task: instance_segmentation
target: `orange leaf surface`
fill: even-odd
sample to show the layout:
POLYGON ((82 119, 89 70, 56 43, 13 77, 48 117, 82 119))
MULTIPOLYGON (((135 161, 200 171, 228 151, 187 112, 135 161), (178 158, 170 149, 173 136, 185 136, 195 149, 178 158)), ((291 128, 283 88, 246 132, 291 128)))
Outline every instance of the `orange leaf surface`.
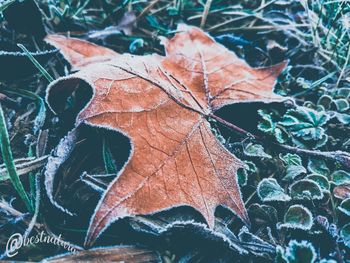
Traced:
POLYGON ((173 38, 165 41, 166 56, 153 55, 137 56, 128 54, 120 55, 101 47, 76 39, 66 39, 56 36, 48 36, 47 41, 61 50, 67 60, 80 71, 67 77, 59 79, 50 85, 48 92, 48 101, 54 111, 58 106, 57 96, 68 93, 73 89, 74 80, 82 80, 90 84, 94 92, 92 99, 78 115, 76 124, 85 123, 94 126, 108 128, 122 133, 130 139, 132 148, 129 159, 117 177, 110 185, 101 199, 92 217, 86 240, 86 245, 91 245, 101 233, 112 221, 129 216, 150 214, 177 206, 191 206, 201 213, 211 228, 214 224, 214 211, 219 204, 230 209, 246 223, 250 222, 241 197, 236 175, 237 170, 243 167, 243 163, 222 146, 213 133, 207 119, 218 109, 228 104, 257 101, 262 102, 282 101, 284 98, 273 93, 276 78, 285 67, 285 63, 266 68, 252 68, 246 63, 198 28, 186 26, 181 26, 173 38))

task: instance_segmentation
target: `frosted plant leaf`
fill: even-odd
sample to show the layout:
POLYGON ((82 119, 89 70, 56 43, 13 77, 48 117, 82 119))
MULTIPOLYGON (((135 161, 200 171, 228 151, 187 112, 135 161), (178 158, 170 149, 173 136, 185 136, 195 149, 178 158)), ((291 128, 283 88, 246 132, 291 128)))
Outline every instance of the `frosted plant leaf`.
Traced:
POLYGON ((264 149, 262 145, 258 144, 249 143, 244 149, 244 153, 248 156, 255 157, 268 158, 272 158, 272 156, 268 154, 264 151, 264 149))
POLYGON ((308 162, 308 167, 307 167, 310 172, 314 174, 318 174, 323 175, 327 177, 330 173, 330 171, 326 164, 324 160, 320 159, 310 158, 308 162))
POLYGON ((254 203, 248 209, 249 215, 256 220, 260 220, 258 221, 264 223, 267 225, 274 225, 277 223, 278 219, 278 214, 277 210, 273 206, 269 205, 254 203))
POLYGON ((274 178, 264 178, 258 185, 257 189, 257 193, 260 199, 265 202, 268 201, 280 201, 284 202, 290 200, 290 197, 286 194, 285 193, 283 189, 274 178))
POLYGON ((286 129, 290 133, 292 141, 299 147, 306 148, 309 143, 313 148, 318 148, 324 145, 328 141, 328 136, 325 132, 323 126, 327 123, 330 118, 328 114, 324 111, 317 112, 317 111, 304 107, 299 107, 296 109, 292 109, 287 111, 287 113, 283 116, 282 120, 277 123, 286 129))
POLYGON ((269 253, 270 254, 274 252, 275 250, 275 246, 263 240, 259 237, 249 232, 248 228, 244 226, 240 231, 238 235, 239 240, 245 244, 246 244, 246 249, 253 254, 257 255, 261 255, 265 253, 269 253))
POLYGON ((318 200, 322 199, 324 195, 320 187, 315 181, 308 179, 305 179, 297 181, 290 186, 290 194, 292 198, 292 199, 299 200, 309 200, 313 199, 318 200))
POLYGON ((307 241, 303 241, 299 242, 295 240, 291 240, 289 243, 287 248, 285 252, 285 256, 287 260, 288 263, 313 263, 316 261, 317 255, 314 247, 311 243, 307 241))
POLYGON ((305 207, 301 205, 291 205, 284 216, 284 221, 283 223, 278 225, 277 227, 280 228, 301 229, 302 230, 310 230, 313 224, 313 218, 311 212, 305 207))
POLYGON ((343 170, 336 170, 338 171, 334 171, 330 176, 331 179, 334 184, 338 186, 339 185, 346 184, 350 183, 350 173, 347 172, 343 170))
POLYGON ((289 153, 285 155, 284 156, 280 155, 280 159, 283 161, 286 166, 286 176, 282 179, 288 181, 292 180, 296 177, 307 172, 303 165, 302 166, 302 161, 300 157, 296 154, 291 154, 289 153))
POLYGON ((330 188, 330 184, 327 177, 326 177, 322 175, 315 174, 311 174, 306 177, 306 179, 312 180, 312 181, 316 182, 323 192, 329 192, 330 188))
POLYGON ((340 236, 345 246, 348 246, 346 247, 350 248, 350 223, 349 223, 344 226, 343 227, 340 231, 340 236))
POLYGON ((77 129, 74 129, 68 133, 60 142, 56 148, 52 151, 45 168, 45 186, 47 194, 51 202, 58 208, 64 212, 68 214, 73 215, 72 213, 60 205, 54 200, 53 193, 54 178, 58 170, 62 164, 66 161, 73 149, 75 145, 77 138, 78 133, 77 129))
POLYGON ((350 198, 343 200, 339 206, 338 207, 339 210, 348 216, 350 216, 350 198))

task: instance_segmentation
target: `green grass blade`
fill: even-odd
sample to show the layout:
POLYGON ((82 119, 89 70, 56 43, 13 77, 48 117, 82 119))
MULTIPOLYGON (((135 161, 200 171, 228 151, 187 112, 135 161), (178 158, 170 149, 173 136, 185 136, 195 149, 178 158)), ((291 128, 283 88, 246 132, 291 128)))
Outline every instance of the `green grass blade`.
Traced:
POLYGON ((117 173, 117 168, 115 162, 115 161, 107 143, 105 139, 103 139, 103 145, 102 149, 103 153, 103 159, 105 167, 105 170, 107 174, 113 174, 117 173))
POLYGON ((22 49, 22 50, 27 56, 35 66, 49 82, 55 81, 54 80, 53 78, 46 70, 33 56, 22 44, 17 44, 18 47, 22 49))
POLYGON ((28 211, 33 212, 33 207, 32 209, 31 203, 26 192, 25 191, 23 185, 20 180, 17 173, 13 158, 8 134, 7 130, 6 123, 1 104, 0 105, 0 142, 2 157, 5 164, 12 183, 15 189, 25 204, 28 210, 28 211))
MULTIPOLYGON (((31 200, 32 204, 32 207, 35 207, 36 193, 36 181, 35 174, 32 172, 30 172, 29 175, 30 193, 31 200)), ((34 156, 32 148, 32 145, 30 145, 28 153, 28 157, 32 157, 34 156)))

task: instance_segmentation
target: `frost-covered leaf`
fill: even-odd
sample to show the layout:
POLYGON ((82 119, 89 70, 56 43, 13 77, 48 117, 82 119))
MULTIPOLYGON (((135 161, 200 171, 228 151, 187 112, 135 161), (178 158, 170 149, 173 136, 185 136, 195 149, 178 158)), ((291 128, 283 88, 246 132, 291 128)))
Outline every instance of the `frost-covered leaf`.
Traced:
POLYGON ((326 164, 324 160, 320 159, 316 159, 310 158, 308 163, 308 167, 307 167, 310 172, 314 174, 318 174, 323 175, 327 177, 330 173, 330 171, 326 164))
POLYGON ((343 199, 350 198, 350 184, 341 184, 343 185, 336 186, 333 190, 333 194, 336 198, 343 199))
POLYGON ((191 206, 201 213, 210 227, 214 227, 214 211, 218 205, 223 205, 231 209, 245 222, 250 223, 241 196, 236 175, 237 170, 243 167, 243 163, 224 148, 212 132, 209 121, 215 111, 226 105, 244 102, 280 102, 287 99, 272 93, 277 77, 285 67, 285 62, 271 67, 254 69, 201 30, 197 28, 180 24, 176 35, 171 40, 164 39, 166 56, 153 55, 135 56, 128 54, 120 55, 111 50, 81 40, 49 35, 47 41, 60 49, 67 59, 78 72, 55 81, 48 88, 47 101, 53 111, 57 112, 64 111, 63 103, 74 87, 81 82, 87 83, 93 91, 92 99, 77 116, 76 125, 85 123, 94 127, 107 128, 123 134, 129 138, 132 146, 129 160, 102 197, 91 220, 85 244, 90 246, 111 223, 121 218, 155 213, 181 205, 191 206))
POLYGON ((267 134, 274 136, 279 143, 284 143, 288 137, 288 135, 282 130, 278 127, 277 126, 277 122, 274 121, 269 113, 263 110, 258 110, 259 115, 263 118, 262 119, 259 123, 258 125, 258 129, 266 133, 267 134))
POLYGON ((280 201, 284 202, 290 200, 290 197, 286 194, 285 194, 284 190, 278 183, 275 178, 264 178, 258 185, 257 189, 257 193, 260 199, 265 202, 268 201, 280 201))
POLYGON ((344 98, 349 98, 350 96, 350 88, 338 88, 337 91, 337 96, 344 98))
POLYGON ((259 109, 261 110, 258 110, 259 115, 261 116, 263 120, 258 124, 258 127, 260 130, 269 134, 273 134, 273 132, 276 127, 274 124, 274 122, 272 119, 271 115, 263 110, 259 109))
POLYGON ((245 167, 238 170, 237 175, 238 182, 240 186, 244 186, 247 184, 248 178, 249 175, 256 172, 257 168, 253 162, 248 161, 244 161, 245 167))
POLYGON ((343 170, 337 170, 332 173, 330 177, 331 177, 332 182, 336 185, 349 184, 350 182, 350 173, 347 172, 343 170))
POLYGON ((343 124, 350 124, 350 116, 349 114, 341 113, 337 113, 337 112, 332 116, 335 117, 339 120, 337 121, 341 122, 343 124))
POLYGON ((258 224, 264 223, 268 225, 274 225, 277 223, 278 219, 278 214, 277 210, 273 206, 255 203, 248 208, 248 212, 251 218, 251 220, 256 220, 260 223, 258 224))
POLYGON ((315 222, 316 222, 325 229, 328 230, 330 225, 329 221, 327 217, 318 215, 317 217, 316 215, 315 222))
POLYGON ((335 104, 338 111, 341 112, 347 111, 349 108, 349 102, 345 99, 338 99, 334 101, 334 105, 335 104))
POLYGON ((255 157, 268 158, 272 158, 272 156, 266 153, 265 153, 264 149, 262 145, 258 144, 249 143, 244 149, 244 153, 248 156, 255 157))
POLYGON ((296 177, 302 174, 306 173, 306 169, 303 166, 299 165, 288 165, 286 171, 286 176, 282 179, 288 181, 292 180, 296 177))
POLYGON ((308 179, 305 179, 297 181, 290 186, 290 194, 292 198, 292 199, 299 200, 309 200, 313 199, 318 200, 322 199, 324 195, 320 187, 315 181, 308 179))
POLYGON ((241 185, 241 187, 246 185, 248 180, 248 175, 246 170, 244 169, 239 169, 237 172, 237 180, 240 187, 241 185))
POLYGON ((326 110, 329 109, 333 100, 331 96, 327 95, 322 95, 319 99, 317 103, 317 105, 322 105, 326 110))
POLYGON ((63 207, 54 200, 54 191, 53 187, 54 183, 54 178, 61 165, 68 159, 74 148, 77 142, 79 131, 79 129, 74 129, 68 133, 64 138, 62 138, 57 147, 52 151, 45 168, 45 184, 46 192, 50 201, 58 208, 67 213, 73 215, 72 213, 63 207))
POLYGON ((350 248, 350 223, 347 224, 342 228, 340 232, 340 236, 342 239, 345 245, 349 248, 350 248))
POLYGON ((279 156, 281 160, 285 163, 285 165, 289 166, 290 165, 302 165, 302 160, 300 156, 296 154, 292 154, 288 153, 285 155, 281 155, 279 156))
POLYGON ((310 174, 312 175, 309 175, 305 178, 311 180, 317 183, 322 190, 326 192, 329 192, 330 188, 330 184, 327 177, 326 177, 322 175, 314 174, 310 174))
POLYGON ((286 167, 286 176, 282 179, 288 181, 292 180, 299 175, 307 172, 305 168, 303 167, 301 158, 298 155, 294 154, 289 154, 289 153, 283 156, 280 155, 280 159, 285 163, 286 167))
POLYGON ((291 240, 288 245, 288 246, 285 251, 284 256, 284 257, 288 263, 314 263, 316 260, 317 255, 314 247, 311 243, 307 241, 303 241, 299 242, 295 240, 291 240))
POLYGON ((239 240, 245 244, 249 244, 249 246, 245 246, 246 249, 250 252, 256 255, 261 255, 265 253, 267 253, 271 254, 275 252, 275 246, 274 246, 255 235, 249 232, 248 228, 244 226, 240 231, 238 235, 239 240))
POLYGON ((311 243, 307 241, 303 241, 299 242, 296 240, 291 240, 288 245, 285 249, 283 247, 279 246, 276 247, 276 252, 275 263, 313 263, 316 261, 317 255, 314 247, 311 243))
POLYGON ((144 47, 144 43, 145 44, 143 39, 142 38, 138 38, 133 41, 132 42, 129 47, 129 51, 134 54, 138 52, 138 51, 144 47))
POLYGON ((218 244, 222 247, 226 247, 228 245, 230 250, 232 250, 242 255, 246 255, 250 253, 245 248, 245 244, 239 241, 238 237, 229 229, 224 221, 216 218, 214 229, 207 228, 206 224, 195 221, 193 211, 176 208, 175 209, 169 210, 165 212, 145 217, 143 216, 136 216, 129 219, 130 225, 134 231, 157 237, 166 235, 171 238, 172 234, 176 233, 177 238, 189 239, 194 238, 199 242, 210 242, 210 244, 218 244))
POLYGON ((281 120, 278 124, 285 128, 289 132, 291 136, 292 140, 297 146, 305 148, 307 143, 311 143, 313 147, 318 148, 324 145, 327 141, 328 137, 324 130, 322 126, 326 124, 329 120, 329 116, 323 111, 318 112, 314 110, 304 107, 299 107, 295 109, 288 110, 281 120))
POLYGON ((339 206, 338 205, 338 209, 344 213, 345 214, 349 216, 350 216, 350 198, 343 200, 339 206))
POLYGON ((288 228, 293 229, 310 230, 313 224, 313 218, 311 212, 305 207, 301 205, 291 205, 284 216, 284 221, 282 224, 278 225, 278 228, 288 228))
POLYGON ((283 247, 279 246, 277 246, 276 249, 276 255, 274 261, 276 263, 288 263, 288 262, 285 256, 285 249, 283 247))

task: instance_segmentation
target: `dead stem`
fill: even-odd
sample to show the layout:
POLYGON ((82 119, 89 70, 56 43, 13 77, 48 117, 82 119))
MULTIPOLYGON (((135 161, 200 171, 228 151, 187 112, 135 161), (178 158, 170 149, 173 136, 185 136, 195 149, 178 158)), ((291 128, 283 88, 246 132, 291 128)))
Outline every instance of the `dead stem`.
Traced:
POLYGON ((201 21, 200 27, 203 28, 204 28, 206 23, 207 17, 209 13, 210 8, 212 3, 212 0, 207 0, 205 5, 201 21))
POLYGON ((323 158, 341 163, 344 167, 350 168, 350 154, 346 152, 340 151, 329 151, 325 152, 316 150, 311 150, 303 149, 291 146, 269 141, 268 140, 253 134, 233 124, 228 122, 221 118, 213 114, 208 114, 210 118, 214 119, 223 125, 238 133, 255 139, 266 145, 268 145, 274 148, 278 148, 281 150, 289 152, 298 154, 306 157, 310 157, 323 158))

